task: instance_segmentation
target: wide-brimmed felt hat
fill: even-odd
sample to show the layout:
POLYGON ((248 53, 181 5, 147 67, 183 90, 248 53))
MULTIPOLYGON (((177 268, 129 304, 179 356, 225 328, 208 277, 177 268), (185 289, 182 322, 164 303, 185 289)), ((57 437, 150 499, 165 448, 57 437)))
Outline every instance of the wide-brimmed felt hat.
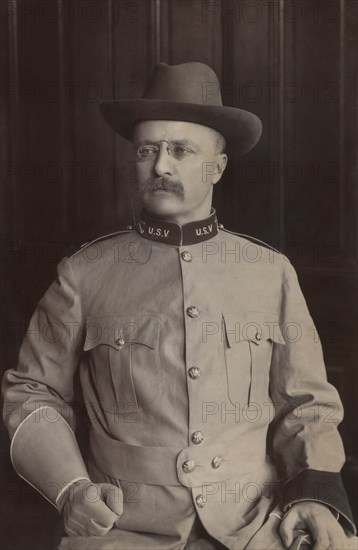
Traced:
POLYGON ((132 141, 133 128, 137 122, 145 120, 174 120, 190 122, 200 124, 214 129, 224 136, 230 151, 234 151, 239 155, 244 155, 256 145, 262 133, 262 124, 260 120, 255 114, 235 107, 223 106, 218 78, 213 70, 207 65, 197 62, 189 62, 177 65, 158 64, 154 67, 149 82, 141 99, 107 101, 100 104, 101 113, 108 124, 117 132, 128 140, 132 141))

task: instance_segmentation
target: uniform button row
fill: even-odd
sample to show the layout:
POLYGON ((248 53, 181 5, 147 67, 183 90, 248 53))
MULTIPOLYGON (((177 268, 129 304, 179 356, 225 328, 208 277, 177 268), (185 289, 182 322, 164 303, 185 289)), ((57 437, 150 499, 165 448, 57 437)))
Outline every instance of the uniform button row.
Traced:
POLYGON ((196 445, 200 444, 203 441, 204 437, 203 433, 200 431, 196 431, 192 434, 191 438, 192 442, 196 445))
POLYGON ((186 262, 191 262, 193 258, 192 254, 188 251, 183 251, 181 254, 182 259, 186 262))
MULTIPOLYGON (((186 460, 182 465, 182 469, 185 473, 189 474, 193 472, 195 470, 196 466, 196 462, 193 460, 186 460)), ((223 458, 219 456, 215 456, 212 460, 211 464, 212 468, 217 469, 222 465, 223 459, 223 458)))
POLYGON ((190 367, 188 371, 189 377, 193 379, 193 380, 197 380, 200 377, 201 373, 200 369, 197 367, 190 367))
POLYGON ((189 474, 195 470, 196 464, 194 460, 188 460, 183 463, 182 468, 184 472, 189 474))
POLYGON ((211 464, 214 469, 218 469, 221 465, 223 461, 223 458, 219 456, 217 456, 212 459, 212 463, 211 464))
POLYGON ((192 318, 195 318, 199 316, 199 309, 197 306, 193 305, 191 306, 189 306, 186 310, 187 315, 192 318))
POLYGON ((199 494, 195 499, 196 503, 199 508, 203 508, 205 506, 206 502, 206 498, 201 494, 199 494))

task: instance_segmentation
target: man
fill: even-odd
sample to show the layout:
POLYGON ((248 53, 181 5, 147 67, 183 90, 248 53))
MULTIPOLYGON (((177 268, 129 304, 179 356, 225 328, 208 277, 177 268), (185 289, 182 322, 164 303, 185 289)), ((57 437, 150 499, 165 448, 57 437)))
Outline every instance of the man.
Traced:
POLYGON ((134 228, 95 240, 58 265, 58 277, 40 301, 21 349, 18 368, 7 372, 4 381, 6 422, 12 439, 11 452, 14 469, 62 512, 68 537, 63 539, 60 548, 186 549, 195 550, 220 548, 260 550, 290 548, 354 548, 352 516, 339 475, 345 456, 337 429, 343 410, 336 391, 326 380, 321 348, 292 266, 281 254, 230 232, 219 225, 211 205, 213 187, 220 179, 227 163, 225 144, 238 155, 246 154, 259 140, 262 125, 254 114, 222 105, 217 78, 211 68, 196 62, 177 66, 157 65, 143 99, 132 102, 106 102, 101 112, 114 129, 133 142, 142 210, 134 228), (83 394, 91 422, 89 459, 85 465, 74 436, 73 375, 79 364, 83 394))

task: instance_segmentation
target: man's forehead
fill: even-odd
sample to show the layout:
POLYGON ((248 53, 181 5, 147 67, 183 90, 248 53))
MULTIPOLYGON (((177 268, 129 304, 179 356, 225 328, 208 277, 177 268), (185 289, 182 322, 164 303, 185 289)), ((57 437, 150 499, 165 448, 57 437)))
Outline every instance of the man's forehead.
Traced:
POLYGON ((203 139, 215 139, 216 132, 212 129, 206 126, 194 123, 183 121, 159 120, 146 120, 137 123, 134 128, 134 141, 143 140, 158 140, 162 139, 175 140, 185 140, 190 139, 194 141, 197 139, 201 141, 203 139))

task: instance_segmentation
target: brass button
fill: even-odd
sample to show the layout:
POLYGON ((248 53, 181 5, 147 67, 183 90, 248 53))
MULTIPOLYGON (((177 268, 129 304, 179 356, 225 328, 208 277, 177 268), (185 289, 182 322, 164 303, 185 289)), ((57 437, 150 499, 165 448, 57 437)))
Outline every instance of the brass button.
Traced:
POLYGON ((192 318, 195 318, 199 316, 199 308, 196 306, 189 306, 186 311, 188 316, 192 318))
POLYGON ((200 377, 201 373, 200 369, 197 367, 191 367, 188 371, 189 376, 194 380, 196 380, 200 377))
POLYGON ((182 259, 186 262, 191 262, 193 258, 192 254, 188 251, 183 251, 181 254, 182 259))
POLYGON ((215 469, 219 468, 221 465, 223 460, 222 457, 217 456, 213 458, 212 463, 212 467, 215 469))
POLYGON ((183 471, 188 474, 194 471, 196 464, 194 460, 187 460, 189 461, 185 461, 182 466, 183 471))
POLYGON ((125 228, 128 230, 132 230, 134 228, 133 225, 129 225, 125 228))
POLYGON ((218 223, 218 228, 220 229, 224 229, 224 225, 222 223, 218 223))
POLYGON ((199 494, 196 498, 195 500, 197 505, 199 508, 203 508, 205 505, 206 501, 205 497, 201 494, 199 494))
POLYGON ((191 438, 192 442, 196 445, 200 444, 203 441, 204 437, 203 433, 200 431, 196 431, 192 434, 191 438))
POLYGON ((115 342, 120 348, 124 348, 123 347, 125 343, 125 339, 121 338, 123 337, 118 337, 115 341, 115 342))

